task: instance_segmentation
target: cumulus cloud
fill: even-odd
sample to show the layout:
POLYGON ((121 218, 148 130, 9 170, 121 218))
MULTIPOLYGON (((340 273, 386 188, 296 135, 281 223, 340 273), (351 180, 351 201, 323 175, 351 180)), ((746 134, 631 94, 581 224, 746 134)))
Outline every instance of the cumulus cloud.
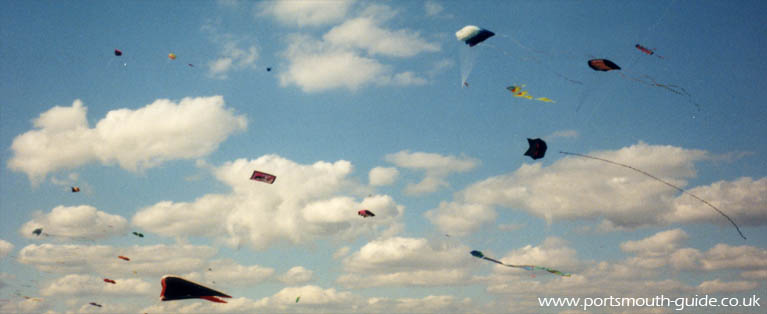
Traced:
MULTIPOLYGON (((616 229, 694 221, 711 221, 716 218, 717 223, 727 224, 726 220, 711 209, 684 195, 662 183, 628 169, 585 158, 565 157, 546 167, 542 163, 524 164, 514 172, 489 178, 474 184, 459 193, 455 201, 521 209, 549 221, 563 219, 604 219, 604 225, 616 229), (683 206, 694 204, 694 210, 683 206)), ((685 179, 696 176, 695 162, 707 158, 707 152, 670 146, 649 145, 641 142, 615 151, 594 152, 589 155, 626 164, 655 175, 670 183, 682 187, 686 185, 685 179)), ((709 187, 690 188, 690 192, 699 192, 714 204, 727 204, 723 211, 733 210, 736 221, 741 217, 754 217, 756 221, 751 224, 764 224, 764 214, 757 204, 764 201, 766 179, 755 181, 748 178, 742 178, 730 183, 716 183, 709 187)))
POLYGON ((395 168, 391 167, 376 167, 371 169, 369 173, 369 184, 373 186, 380 186, 389 185, 395 182, 400 172, 395 168))
POLYGON ((13 244, 4 240, 0 239, 0 259, 4 258, 6 256, 13 250, 14 246, 13 244))
POLYGON ((477 229, 484 224, 490 223, 495 221, 496 215, 495 211, 492 207, 480 204, 471 204, 451 202, 446 202, 442 201, 438 208, 427 211, 424 215, 430 222, 438 227, 441 232, 457 235, 465 235, 477 229))
POLYGON ((209 262, 208 267, 212 270, 205 272, 205 278, 212 281, 225 282, 231 285, 253 285, 266 280, 274 274, 274 269, 257 265, 246 266, 241 265, 230 259, 220 259, 209 262))
POLYGON ((75 100, 71 107, 55 107, 41 114, 34 122, 35 129, 16 137, 11 147, 13 154, 7 165, 11 170, 25 173, 33 183, 40 182, 48 173, 65 168, 74 168, 90 162, 99 162, 106 165, 116 163, 124 169, 135 171, 156 166, 168 160, 197 158, 210 153, 233 132, 244 130, 247 124, 245 116, 236 116, 231 109, 225 108, 223 96, 185 98, 178 102, 160 98, 151 104, 135 110, 129 109, 112 110, 91 129, 86 118, 87 110, 80 100, 75 100))
MULTIPOLYGON (((767 212, 765 205, 767 201, 767 177, 756 180, 749 177, 743 177, 732 181, 719 181, 707 186, 700 186, 688 190, 688 192, 708 201, 734 219, 741 225, 759 226, 767 223, 767 212)), ((729 226, 729 222, 718 213, 698 200, 686 195, 681 195, 673 200, 672 211, 664 215, 667 221, 678 223, 690 223, 709 222, 729 226)))
POLYGON ((45 296, 61 295, 66 296, 97 295, 109 295, 114 296, 137 295, 147 296, 156 294, 154 285, 142 280, 133 278, 109 278, 116 281, 118 284, 105 284, 101 278, 88 275, 70 274, 56 280, 41 289, 40 293, 45 296))
POLYGON ((684 231, 680 229, 671 230, 659 232, 654 235, 647 238, 635 241, 627 241, 621 244, 620 247, 624 252, 631 252, 645 256, 664 256, 673 253, 688 237, 684 231))
POLYGON ((216 254, 217 250, 211 247, 188 245, 163 245, 120 247, 116 247, 104 245, 60 245, 48 244, 36 245, 27 246, 20 250, 18 260, 21 264, 29 264, 41 271, 59 273, 102 273, 114 276, 132 276, 134 271, 138 274, 145 275, 160 276, 170 273, 185 273, 197 271, 207 264, 207 260, 216 254), (130 263, 116 257, 120 255, 130 257, 130 263))
POLYGON ((345 21, 325 33, 320 40, 305 34, 293 34, 287 38, 288 46, 282 55, 288 62, 287 70, 280 73, 280 81, 283 86, 296 85, 306 92, 315 92, 339 88, 343 88, 354 91, 368 84, 382 85, 425 85, 427 80, 412 71, 395 71, 391 65, 386 65, 381 58, 411 58, 420 54, 439 51, 439 46, 423 39, 419 32, 409 29, 389 29, 384 24, 397 13, 387 6, 371 4, 360 15, 345 21))
POLYGON ((424 3, 424 8, 427 16, 436 16, 440 14, 444 9, 442 5, 437 2, 430 0, 429 0, 424 3))
POLYGON ((348 273, 338 277, 337 282, 348 287, 401 286, 413 285, 418 286, 431 286, 456 284, 468 278, 468 271, 464 265, 470 258, 466 253, 469 249, 465 247, 452 247, 430 243, 426 239, 418 238, 393 237, 371 241, 358 251, 343 259, 344 268, 348 273))
POLYGON ((718 279, 714 279, 716 280, 706 281, 701 283, 697 287, 700 293, 713 294, 717 294, 728 293, 728 294, 740 292, 753 291, 757 289, 761 285, 757 282, 753 281, 736 281, 724 282, 718 279))
POLYGON ((313 275, 313 271, 307 269, 301 266, 295 266, 290 269, 285 273, 278 278, 282 282, 289 284, 296 284, 303 283, 307 282, 311 280, 313 275))
POLYGON ((445 156, 433 153, 417 152, 412 152, 404 150, 393 154, 386 155, 385 159, 390 162, 401 168, 420 170, 425 172, 425 177, 418 183, 412 184, 408 184, 405 189, 405 194, 415 195, 436 192, 439 188, 448 186, 446 179, 450 174, 470 171, 478 165, 479 161, 473 158, 463 156, 459 157, 453 156, 445 156))
POLYGON ((319 26, 337 22, 343 19, 346 15, 354 0, 323 1, 301 0, 285 0, 281 1, 273 1, 265 2, 260 9, 260 14, 267 14, 272 16, 280 22, 284 24, 302 27, 307 26, 319 26))
POLYGON ((238 159, 213 169, 215 177, 233 190, 228 194, 207 194, 191 202, 160 202, 139 210, 133 218, 133 223, 142 228, 161 235, 176 237, 197 236, 210 236, 233 246, 247 245, 259 249, 265 248, 280 240, 295 243, 304 243, 319 237, 330 237, 351 238, 363 234, 373 234, 381 229, 394 227, 403 214, 404 208, 387 195, 371 195, 360 200, 343 194, 361 186, 356 181, 348 178, 353 166, 348 161, 326 162, 321 161, 309 165, 299 164, 276 155, 266 155, 254 160, 238 159), (277 181, 272 185, 249 180, 249 174, 255 169, 278 175, 277 181), (376 213, 377 219, 360 221, 356 214, 357 208, 366 208, 376 213))
POLYGON ((23 225, 19 232, 26 237, 32 239, 41 237, 32 233, 35 229, 42 228, 43 231, 42 236, 52 236, 58 238, 83 239, 99 239, 124 234, 127 230, 128 224, 126 219, 118 215, 114 215, 98 210, 94 207, 87 205, 82 205, 78 206, 58 206, 53 208, 49 214, 36 213, 34 218, 23 225))
POLYGON ((216 22, 210 22, 202 26, 203 31, 208 33, 211 41, 214 45, 218 46, 219 52, 217 58, 208 62, 208 75, 213 78, 224 79, 228 78, 228 73, 232 71, 256 68, 256 62, 259 56, 259 50, 254 40, 247 35, 237 35, 230 33, 222 33, 216 22))

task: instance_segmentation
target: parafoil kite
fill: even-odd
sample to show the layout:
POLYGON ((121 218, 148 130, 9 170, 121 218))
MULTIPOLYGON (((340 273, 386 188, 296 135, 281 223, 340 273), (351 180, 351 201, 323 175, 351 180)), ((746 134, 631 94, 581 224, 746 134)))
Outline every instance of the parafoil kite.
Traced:
POLYGON ((143 233, 135 232, 135 231, 131 233, 134 235, 142 238, 144 237, 143 233))
POLYGON ((107 283, 116 284, 116 281, 112 280, 113 279, 104 278, 103 281, 107 283))
POLYGON ((167 301, 187 299, 199 298, 219 303, 226 303, 228 302, 216 297, 231 298, 231 296, 182 278, 169 275, 165 275, 161 280, 162 289, 161 296, 161 301, 167 301))
POLYGON ((523 155, 528 156, 535 160, 539 159, 544 157, 547 149, 547 146, 545 142, 539 138, 533 139, 527 138, 529 146, 528 150, 523 155))
POLYGON ((474 250, 469 253, 473 256, 478 258, 483 259, 505 266, 515 268, 519 268, 524 269, 529 271, 538 270, 544 270, 550 273, 566 277, 570 277, 572 275, 569 273, 564 273, 560 271, 554 269, 532 265, 519 265, 507 264, 492 258, 486 256, 480 251, 474 250))
POLYGON ((173 53, 169 53, 168 56, 169 59, 174 60, 176 59, 176 55, 173 53))
POLYGON ((76 193, 76 192, 80 192, 80 188, 75 186, 71 187, 71 192, 76 193))
POLYGON ((362 216, 364 218, 370 217, 374 217, 375 215, 374 213, 366 209, 362 210, 360 210, 358 211, 358 215, 362 216))
POLYGON ((115 49, 114 51, 114 55, 117 56, 122 56, 122 51, 118 49, 115 49))
POLYGON ((535 98, 531 95, 529 95, 527 91, 521 89, 526 85, 517 86, 515 85, 511 85, 513 86, 508 86, 506 89, 510 91, 513 95, 514 97, 518 97, 527 99, 540 101, 553 103, 556 102, 546 97, 541 97, 535 98))
POLYGON ((94 302, 90 302, 89 304, 96 307, 102 307, 102 305, 94 302))
POLYGON ((495 35, 494 33, 488 30, 472 25, 467 25, 455 33, 457 39, 472 47, 478 44, 495 35))
POLYGON ((735 228, 741 237, 745 240, 746 238, 732 218, 731 218, 719 209, 710 203, 703 199, 677 186, 659 178, 649 173, 644 171, 625 164, 620 163, 597 157, 582 154, 567 152, 560 151, 561 154, 577 156, 587 158, 604 162, 623 167, 640 173, 664 184, 675 189, 684 194, 686 194, 700 201, 713 209, 728 220, 735 228))
POLYGON ((122 256, 119 256, 117 257, 126 261, 130 261, 130 258, 120 255, 122 256))
POLYGON ((34 229, 32 233, 36 235, 36 236, 40 236, 42 232, 43 228, 36 228, 38 229, 34 229))
POLYGON ((270 184, 273 184, 276 179, 276 176, 266 173, 255 170, 254 171, 249 179, 253 180, 263 182, 270 184))
POLYGON ((588 61, 588 63, 589 67, 596 71, 604 71, 619 70, 621 69, 618 65, 611 61, 606 59, 592 59, 588 61))

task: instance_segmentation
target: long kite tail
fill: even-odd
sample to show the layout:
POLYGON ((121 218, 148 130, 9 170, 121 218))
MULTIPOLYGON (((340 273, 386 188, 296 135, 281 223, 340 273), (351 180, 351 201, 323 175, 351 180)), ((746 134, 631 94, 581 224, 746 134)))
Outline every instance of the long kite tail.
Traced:
POLYGON ((625 164, 620 163, 600 158, 582 154, 560 151, 561 154, 577 156, 601 161, 633 170, 665 184, 673 188, 698 200, 707 205, 726 218, 735 228, 739 234, 744 240, 747 239, 741 231, 738 225, 734 221, 733 219, 716 207, 707 201, 681 188, 644 171, 625 164))
POLYGON ((507 264, 489 257, 483 257, 483 259, 505 266, 515 268, 520 268, 525 270, 532 271, 536 269, 544 270, 550 273, 555 274, 562 276, 569 277, 571 274, 552 269, 545 267, 536 266, 532 265, 521 265, 507 264))

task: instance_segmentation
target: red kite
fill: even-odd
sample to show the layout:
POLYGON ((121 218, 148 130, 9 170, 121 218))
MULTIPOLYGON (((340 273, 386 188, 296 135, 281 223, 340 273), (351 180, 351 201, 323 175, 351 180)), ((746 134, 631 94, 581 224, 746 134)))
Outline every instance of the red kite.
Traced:
POLYGON ((78 187, 71 187, 71 192, 76 193, 76 192, 80 192, 80 188, 78 187))
POLYGON ((119 256, 117 257, 126 261, 130 261, 130 258, 123 256, 119 256))
POLYGON ((250 178, 252 180, 263 182, 270 184, 273 184, 276 179, 276 176, 266 173, 255 170, 254 171, 250 178))
POLYGON ((375 215, 374 213, 366 209, 362 210, 360 210, 358 211, 358 215, 362 216, 364 218, 370 217, 374 217, 375 215))
POLYGON ((116 284, 116 282, 114 280, 106 278, 104 278, 103 281, 107 283, 116 284))
POLYGON ((598 71, 603 71, 620 70, 621 68, 616 64, 609 60, 605 59, 593 59, 588 61, 588 64, 593 70, 598 71))

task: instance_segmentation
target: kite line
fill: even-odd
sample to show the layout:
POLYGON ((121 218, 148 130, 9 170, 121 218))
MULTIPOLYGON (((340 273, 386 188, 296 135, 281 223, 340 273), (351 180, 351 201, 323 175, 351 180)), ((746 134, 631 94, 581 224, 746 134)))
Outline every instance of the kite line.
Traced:
POLYGON ((712 208, 727 219, 736 229, 739 234, 744 240, 747 239, 741 231, 738 225, 734 221, 733 219, 716 207, 707 201, 681 188, 644 171, 625 164, 620 163, 600 158, 582 154, 560 151, 561 154, 577 156, 601 161, 609 163, 615 165, 623 167, 636 171, 649 177, 665 184, 673 188, 698 200, 712 208))

